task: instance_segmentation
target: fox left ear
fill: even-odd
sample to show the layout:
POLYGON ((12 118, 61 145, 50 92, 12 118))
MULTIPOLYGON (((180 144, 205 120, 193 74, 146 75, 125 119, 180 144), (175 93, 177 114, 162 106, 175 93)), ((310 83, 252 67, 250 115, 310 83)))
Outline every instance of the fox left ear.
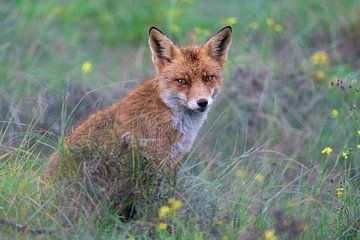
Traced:
POLYGON ((153 63, 154 63, 158 71, 160 72, 163 67, 167 64, 172 62, 176 55, 177 49, 173 42, 158 29, 152 26, 149 30, 149 45, 151 50, 153 63))
POLYGON ((209 56, 215 59, 221 63, 222 64, 226 61, 229 48, 231 43, 232 33, 232 27, 228 26, 222 29, 215 35, 207 41, 206 45, 206 49, 209 56))

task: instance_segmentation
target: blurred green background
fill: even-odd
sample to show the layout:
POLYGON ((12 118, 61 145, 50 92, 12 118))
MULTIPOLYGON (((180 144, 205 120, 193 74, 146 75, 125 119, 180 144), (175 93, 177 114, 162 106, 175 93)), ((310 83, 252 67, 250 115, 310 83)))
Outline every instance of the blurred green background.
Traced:
MULTIPOLYGON (((0 216, 6 216, 21 222, 28 221, 35 226, 50 225, 58 229, 62 229, 50 213, 49 201, 42 199, 37 186, 49 152, 57 147, 58 138, 90 113, 114 103, 143 80, 155 74, 147 44, 148 30, 152 25, 159 28, 178 44, 201 44, 225 25, 233 26, 233 40, 225 70, 226 76, 224 89, 197 141, 194 150, 186 160, 179 175, 179 197, 184 204, 177 214, 166 219, 160 218, 149 222, 135 221, 125 225, 113 216, 111 224, 99 227, 95 221, 77 226, 72 238, 121 239, 146 238, 148 229, 153 229, 156 238, 201 239, 360 239, 360 176, 360 123, 359 119, 360 91, 359 77, 360 59, 360 0, 337 0, 269 1, 265 0, 239 1, 154 0, 146 1, 125 0, 22 1, 0 1, 0 216), (163 231, 159 223, 167 223, 175 231, 163 231), (13 148, 11 156, 3 155, 13 148)), ((0 224, 0 237, 8 238, 15 234, 10 228, 0 224)), ((69 238, 68 232, 59 230, 58 238, 69 238)), ((29 237, 20 233, 15 233, 20 239, 29 237)))

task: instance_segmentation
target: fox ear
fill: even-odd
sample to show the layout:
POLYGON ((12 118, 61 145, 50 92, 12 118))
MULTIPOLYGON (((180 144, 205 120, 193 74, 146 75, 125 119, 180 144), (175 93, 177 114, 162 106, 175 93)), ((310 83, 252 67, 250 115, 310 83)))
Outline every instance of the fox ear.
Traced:
POLYGON ((222 29, 216 34, 207 41, 206 45, 206 49, 209 56, 215 59, 221 63, 222 64, 226 61, 229 48, 231 43, 232 33, 232 27, 228 26, 222 29))
POLYGON ((154 63, 158 70, 158 71, 162 70, 160 69, 167 64, 172 62, 176 54, 177 49, 173 42, 158 29, 152 26, 149 30, 149 44, 151 51, 152 55, 152 59, 154 63))

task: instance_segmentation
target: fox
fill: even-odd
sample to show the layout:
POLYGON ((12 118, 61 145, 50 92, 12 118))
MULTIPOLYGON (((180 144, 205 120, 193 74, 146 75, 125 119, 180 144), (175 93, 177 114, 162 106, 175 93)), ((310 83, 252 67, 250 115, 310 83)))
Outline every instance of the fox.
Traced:
MULTIPOLYGON (((87 145, 94 152, 98 151, 111 152, 115 149, 129 147, 117 139, 136 139, 140 147, 156 155, 155 165, 167 164, 166 162, 178 161, 186 155, 191 149, 198 133, 224 84, 224 64, 227 58, 232 36, 232 28, 228 25, 219 31, 203 44, 184 46, 176 45, 162 31, 155 27, 150 27, 148 42, 151 51, 152 61, 156 69, 156 75, 139 85, 121 100, 108 108, 95 112, 71 131, 65 138, 65 148, 72 149, 87 145)), ((52 177, 63 165, 62 172, 66 170, 76 158, 68 158, 60 165, 59 151, 51 155, 46 175, 52 177)), ((85 165, 88 157, 80 159, 85 165)), ((125 165, 116 171, 124 171, 125 165)), ((116 156, 120 156, 122 152, 117 152, 116 156)))

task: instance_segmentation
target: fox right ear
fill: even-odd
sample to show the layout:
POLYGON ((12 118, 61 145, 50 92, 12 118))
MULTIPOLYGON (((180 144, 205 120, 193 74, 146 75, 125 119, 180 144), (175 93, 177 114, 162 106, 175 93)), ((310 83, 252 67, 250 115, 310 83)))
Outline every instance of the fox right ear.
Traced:
POLYGON ((226 61, 229 48, 231 43, 232 33, 232 27, 228 26, 222 29, 216 34, 211 38, 210 38, 206 44, 208 55, 217 60, 222 64, 226 61))
POLYGON ((149 30, 149 44, 151 51, 152 55, 152 59, 158 71, 162 71, 160 70, 167 64, 172 62, 176 54, 177 49, 176 47, 171 40, 167 37, 158 29, 152 26, 149 30))

